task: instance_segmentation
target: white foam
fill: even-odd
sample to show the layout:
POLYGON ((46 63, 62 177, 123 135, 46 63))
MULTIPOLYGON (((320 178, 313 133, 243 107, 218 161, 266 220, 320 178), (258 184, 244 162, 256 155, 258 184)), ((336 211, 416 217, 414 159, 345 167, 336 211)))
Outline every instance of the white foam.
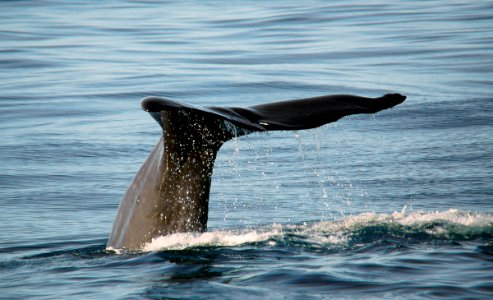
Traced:
POLYGON ((443 212, 426 212, 418 211, 409 213, 401 212, 395 212, 391 214, 383 214, 367 213, 356 216, 352 222, 361 222, 365 223, 376 222, 383 223, 396 222, 402 225, 419 225, 425 223, 440 221, 444 221, 450 224, 469 226, 490 226, 493 221, 493 215, 489 214, 484 214, 473 212, 462 212, 456 209, 451 209, 443 212))
MULTIPOLYGON (((343 232, 347 233, 357 228, 377 224, 383 225, 388 224, 397 224, 405 226, 418 226, 435 222, 443 222, 449 225, 459 225, 471 228, 480 229, 493 226, 493 215, 491 214, 472 212, 462 212, 456 209, 452 209, 441 212, 428 212, 418 211, 407 213, 406 214, 404 208, 403 211, 390 214, 379 214, 372 212, 364 213, 357 215, 347 217, 338 222, 320 222, 315 224, 306 230, 308 234, 309 231, 318 232, 343 232)), ((439 235, 444 234, 444 228, 436 227, 426 233, 439 235)))
POLYGON ((273 227, 271 231, 262 232, 254 230, 236 231, 214 231, 202 233, 178 233, 159 237, 154 239, 149 243, 144 246, 143 251, 174 250, 180 250, 193 247, 202 246, 236 246, 249 243, 261 242, 266 241, 276 236, 282 235, 281 233, 273 227))
MULTIPOLYGON (((311 224, 274 224, 262 228, 231 231, 221 230, 202 233, 178 233, 156 238, 144 246, 143 251, 178 250, 200 246, 228 247, 251 243, 263 242, 267 241, 267 245, 274 246, 278 243, 274 240, 286 238, 286 233, 290 233, 289 240, 298 240, 320 247, 346 244, 356 229, 377 224, 380 225, 397 224, 405 226, 418 226, 434 222, 443 222, 449 225, 460 225, 472 229, 492 228, 493 224, 493 214, 470 212, 462 212, 456 209, 439 212, 429 212, 415 211, 406 213, 404 208, 402 211, 389 214, 369 212, 347 217, 338 221, 324 221, 311 224)), ((426 232, 430 234, 443 235, 445 228, 435 227, 426 232)))
POLYGON ((112 247, 108 247, 107 246, 106 251, 114 252, 118 255, 120 255, 124 253, 125 252, 121 249, 117 249, 112 247))

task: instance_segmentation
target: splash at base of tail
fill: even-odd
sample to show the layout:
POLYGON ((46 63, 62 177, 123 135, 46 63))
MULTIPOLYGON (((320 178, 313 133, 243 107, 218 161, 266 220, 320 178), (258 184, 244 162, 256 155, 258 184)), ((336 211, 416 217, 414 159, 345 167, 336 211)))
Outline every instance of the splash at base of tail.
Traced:
POLYGON ((334 95, 270 103, 243 108, 233 107, 217 107, 197 108, 180 102, 158 97, 147 97, 142 100, 142 107, 159 123, 163 130, 162 136, 152 152, 132 181, 119 206, 107 247, 117 249, 139 250, 154 238, 166 235, 183 232, 204 232, 207 228, 209 191, 215 158, 221 146, 227 141, 235 137, 257 132, 279 130, 299 130, 315 128, 328 123, 334 122, 347 115, 375 113, 402 103, 407 98, 399 94, 388 94, 378 98, 370 98, 347 95, 334 95))

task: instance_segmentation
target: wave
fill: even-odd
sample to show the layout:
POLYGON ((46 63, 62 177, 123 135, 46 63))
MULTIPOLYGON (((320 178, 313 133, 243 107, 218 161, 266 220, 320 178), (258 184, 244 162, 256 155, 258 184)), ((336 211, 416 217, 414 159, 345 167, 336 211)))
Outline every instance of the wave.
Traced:
POLYGON ((250 228, 235 230, 219 230, 202 233, 180 233, 159 237, 154 239, 143 247, 143 252, 170 250, 180 250, 198 247, 230 247, 260 243, 266 246, 301 246, 314 248, 337 249, 352 248, 380 241, 397 241, 410 244, 425 243, 440 241, 464 241, 493 238, 493 213, 465 212, 454 209, 441 212, 396 212, 389 214, 369 212, 347 217, 341 220, 298 224, 273 224, 257 228, 250 228))

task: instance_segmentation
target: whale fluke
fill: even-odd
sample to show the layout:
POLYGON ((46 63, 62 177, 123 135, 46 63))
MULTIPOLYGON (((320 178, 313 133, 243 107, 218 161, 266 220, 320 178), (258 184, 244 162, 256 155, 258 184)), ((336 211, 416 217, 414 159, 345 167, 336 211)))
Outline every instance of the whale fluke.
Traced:
POLYGON ((214 107, 198 108, 178 101, 157 97, 145 97, 140 104, 159 123, 163 130, 162 136, 152 152, 132 181, 119 206, 107 247, 117 249, 139 250, 154 238, 164 235, 180 232, 203 232, 207 227, 209 193, 214 162, 218 151, 224 142, 235 137, 255 132, 278 130, 298 130, 314 128, 337 120, 348 115, 366 113, 375 113, 402 103, 407 98, 399 94, 389 94, 375 98, 346 95, 334 95, 276 102, 243 108, 237 107, 214 107))

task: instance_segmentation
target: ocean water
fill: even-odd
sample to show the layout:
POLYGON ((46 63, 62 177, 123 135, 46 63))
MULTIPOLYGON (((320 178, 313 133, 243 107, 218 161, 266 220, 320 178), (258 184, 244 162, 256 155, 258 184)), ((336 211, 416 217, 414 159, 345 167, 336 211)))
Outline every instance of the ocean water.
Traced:
POLYGON ((322 1, 0 1, 0 298, 11 299, 203 299, 348 299, 493 298, 493 3, 482 1, 322 1), (203 234, 178 234, 157 238, 140 252, 120 253, 105 248, 119 201, 131 180, 159 138, 161 129, 139 106, 140 98, 152 95, 167 97, 198 106, 248 106, 274 101, 342 93, 374 97, 393 92, 407 95, 406 103, 375 115, 352 116, 314 130, 255 134, 229 141, 218 153, 210 196, 209 231, 203 234))

